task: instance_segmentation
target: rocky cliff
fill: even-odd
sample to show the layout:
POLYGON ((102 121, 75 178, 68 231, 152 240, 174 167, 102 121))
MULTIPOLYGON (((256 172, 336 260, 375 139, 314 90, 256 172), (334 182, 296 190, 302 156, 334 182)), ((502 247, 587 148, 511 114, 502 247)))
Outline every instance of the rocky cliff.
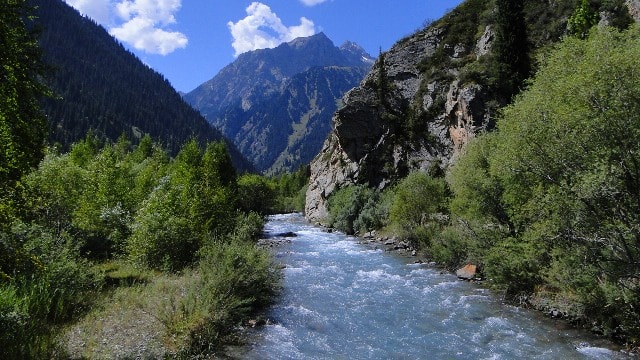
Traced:
MULTIPOLYGON (((343 99, 343 106, 334 114, 332 131, 320 151, 311 164, 311 176, 305 208, 307 219, 320 223, 327 217, 327 199, 336 189, 355 184, 365 184, 382 189, 414 170, 441 172, 454 161, 466 143, 478 133, 493 129, 493 113, 507 101, 492 87, 491 48, 495 38, 495 2, 490 0, 468 0, 424 29, 398 42, 387 52, 381 55, 360 86, 347 93, 343 99)), ((577 5, 571 1, 525 1, 525 15, 529 41, 533 50, 557 41, 566 34, 567 20, 577 5)), ((617 17, 624 20, 628 15, 626 8, 617 17)))

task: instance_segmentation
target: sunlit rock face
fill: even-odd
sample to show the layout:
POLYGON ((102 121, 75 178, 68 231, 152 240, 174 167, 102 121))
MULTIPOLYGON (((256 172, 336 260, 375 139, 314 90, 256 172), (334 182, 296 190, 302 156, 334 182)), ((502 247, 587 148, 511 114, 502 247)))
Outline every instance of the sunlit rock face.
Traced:
POLYGON ((475 47, 466 47, 460 44, 444 44, 450 66, 442 70, 446 77, 436 77, 421 68, 425 62, 435 55, 446 31, 439 27, 432 27, 417 33, 399 42, 379 59, 360 85, 346 94, 343 99, 343 105, 333 116, 333 130, 325 142, 322 149, 311 164, 311 175, 305 211, 309 221, 322 222, 327 216, 327 198, 337 189, 354 184, 367 184, 381 189, 394 181, 407 175, 410 171, 419 169, 426 171, 435 167, 445 168, 453 161, 467 142, 479 132, 489 126, 489 113, 486 102, 489 98, 483 86, 473 83, 462 84, 459 78, 459 70, 455 65, 461 59, 471 57, 475 58, 489 53, 493 34, 491 29, 487 28, 475 47))

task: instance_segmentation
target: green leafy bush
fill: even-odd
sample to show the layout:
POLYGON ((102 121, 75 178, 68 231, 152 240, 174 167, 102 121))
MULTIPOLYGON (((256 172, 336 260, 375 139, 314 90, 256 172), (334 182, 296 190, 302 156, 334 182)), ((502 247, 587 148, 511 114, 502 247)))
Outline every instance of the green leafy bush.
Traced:
POLYGON ((424 173, 414 172, 400 182, 395 191, 395 196, 389 214, 392 225, 397 229, 402 236, 412 240, 416 246, 428 246, 429 242, 439 230, 441 223, 446 222, 448 194, 448 188, 446 182, 443 178, 434 178, 424 173))
POLYGON ((353 224, 355 231, 360 234, 383 228, 389 224, 389 214, 391 206, 392 206, 395 194, 394 188, 389 188, 382 192, 374 190, 363 206, 353 224))
POLYGON ((200 262, 198 268, 200 278, 193 288, 189 289, 187 296, 180 307, 181 315, 174 318, 180 322, 172 325, 174 328, 187 333, 190 345, 187 351, 191 354, 200 354, 216 348, 234 330, 232 329, 256 311, 271 303, 280 290, 281 275, 272 262, 272 257, 267 251, 245 241, 216 241, 204 247, 200 252, 200 262))
POLYGON ((238 199, 241 209, 246 212, 254 211, 265 215, 270 213, 273 211, 275 199, 275 193, 274 184, 266 178, 262 176, 253 174, 246 174, 238 177, 238 199))
POLYGON ((3 244, 9 243, 20 247, 20 252, 24 254, 24 261, 15 266, 10 281, 3 281, 0 285, 0 329, 0 346, 3 350, 3 356, 10 358, 47 358, 54 357, 56 353, 56 335, 53 331, 53 325, 67 321, 83 312, 102 285, 102 279, 80 255, 79 247, 68 237, 56 237, 37 225, 31 226, 17 223, 9 233, 0 234, 3 244))
POLYGON ((541 289, 578 303, 574 308, 583 309, 589 321, 602 324, 604 333, 620 336, 637 345, 640 319, 633 311, 640 298, 637 264, 639 258, 640 198, 637 185, 640 181, 637 146, 640 141, 640 73, 634 59, 640 57, 640 29, 633 27, 628 31, 620 32, 610 28, 597 28, 584 40, 570 36, 544 56, 539 71, 527 90, 517 97, 514 103, 504 109, 495 134, 482 137, 472 144, 451 172, 449 179, 454 195, 451 205, 452 213, 471 230, 472 249, 486 249, 478 252, 486 274, 506 289, 509 296, 514 297, 541 289), (498 229, 493 240, 482 235, 481 229, 498 229))
POLYGON ((180 270, 185 266, 195 261, 195 255, 200 246, 198 235, 194 230, 194 225, 191 219, 187 217, 186 203, 182 197, 182 187, 172 183, 171 179, 165 178, 144 203, 133 220, 132 233, 128 241, 126 250, 129 257, 135 263, 152 268, 173 271, 180 270))
POLYGON ((355 234, 354 224, 358 218, 362 209, 374 195, 374 190, 371 189, 364 185, 347 186, 334 192, 328 200, 328 208, 330 216, 329 225, 348 234, 355 234))
POLYGON ((272 210, 273 213, 303 212, 305 207, 305 201, 307 188, 310 175, 310 170, 309 166, 305 166, 299 168, 296 172, 281 174, 273 178, 276 196, 274 206, 272 210))

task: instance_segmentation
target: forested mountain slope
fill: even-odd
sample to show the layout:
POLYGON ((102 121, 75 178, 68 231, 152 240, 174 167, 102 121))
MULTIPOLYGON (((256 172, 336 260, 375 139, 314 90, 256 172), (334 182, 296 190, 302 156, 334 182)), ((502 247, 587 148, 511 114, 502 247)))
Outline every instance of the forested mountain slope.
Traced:
MULTIPOLYGON (((221 134, 209 125, 201 115, 187 104, 164 77, 147 66, 109 35, 105 29, 80 14, 61 0, 31 0, 32 5, 37 6, 37 23, 41 28, 40 40, 45 62, 52 68, 47 83, 53 90, 55 97, 44 102, 44 109, 52 128, 50 140, 61 144, 65 149, 72 143, 84 137, 90 129, 101 138, 114 140, 124 133, 133 141, 144 134, 149 134, 175 154, 189 138, 195 137, 202 143, 223 138, 221 134)), ((230 149, 235 165, 247 170, 250 166, 231 145, 230 149)))

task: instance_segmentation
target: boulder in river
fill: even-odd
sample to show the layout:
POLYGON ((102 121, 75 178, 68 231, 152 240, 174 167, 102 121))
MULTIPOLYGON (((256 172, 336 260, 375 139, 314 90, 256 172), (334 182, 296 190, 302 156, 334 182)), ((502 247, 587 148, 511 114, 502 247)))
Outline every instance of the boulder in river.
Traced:
POLYGON ((477 266, 472 264, 468 264, 463 267, 457 270, 456 273, 457 277, 461 279, 467 280, 471 280, 475 278, 476 276, 477 266))
POLYGON ((294 232, 293 232, 289 231, 291 232, 286 232, 277 234, 274 236, 279 237, 285 237, 283 238, 292 237, 297 237, 297 234, 294 232))

